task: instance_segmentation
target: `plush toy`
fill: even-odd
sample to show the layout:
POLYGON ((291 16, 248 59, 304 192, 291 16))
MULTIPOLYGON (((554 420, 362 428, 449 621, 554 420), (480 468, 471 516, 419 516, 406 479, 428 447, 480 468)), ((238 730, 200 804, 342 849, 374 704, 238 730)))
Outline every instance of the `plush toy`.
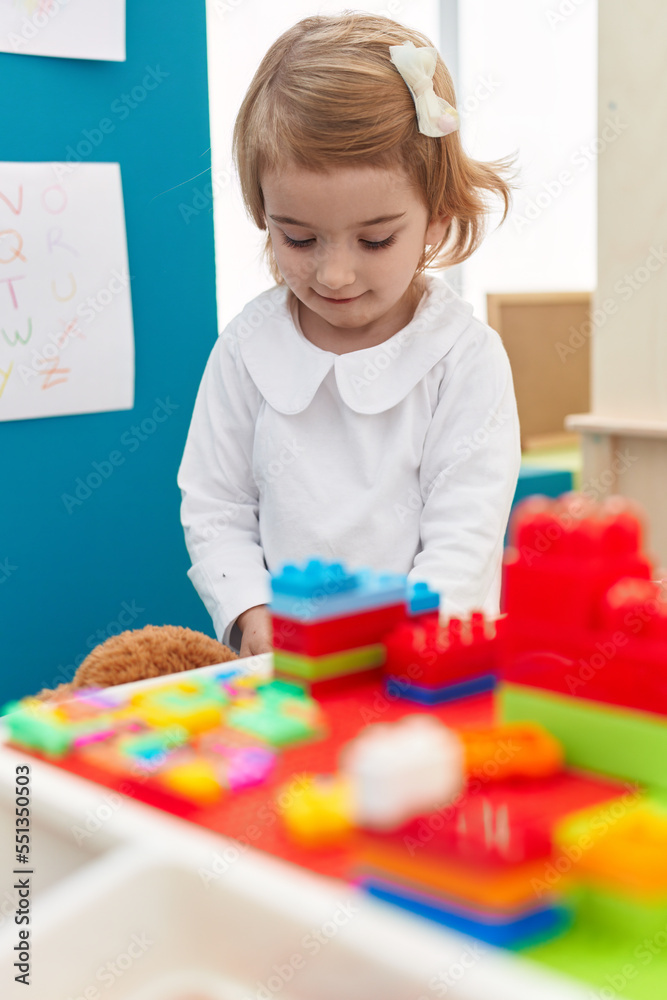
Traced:
POLYGON ((232 650, 207 635, 187 628, 169 625, 160 626, 148 625, 141 629, 126 631, 111 637, 94 649, 79 666, 72 681, 52 690, 44 689, 36 696, 45 699, 66 697, 72 690, 87 687, 107 687, 147 678, 176 673, 207 665, 226 662, 239 658, 232 650))

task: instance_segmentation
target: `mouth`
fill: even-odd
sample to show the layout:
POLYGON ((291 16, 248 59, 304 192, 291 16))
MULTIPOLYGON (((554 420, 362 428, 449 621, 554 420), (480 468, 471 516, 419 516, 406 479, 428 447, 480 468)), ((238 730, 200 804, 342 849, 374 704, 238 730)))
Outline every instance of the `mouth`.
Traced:
POLYGON ((325 301, 332 303, 339 304, 343 304, 355 301, 361 297, 361 295, 349 298, 332 298, 320 295, 320 293, 315 293, 325 301))

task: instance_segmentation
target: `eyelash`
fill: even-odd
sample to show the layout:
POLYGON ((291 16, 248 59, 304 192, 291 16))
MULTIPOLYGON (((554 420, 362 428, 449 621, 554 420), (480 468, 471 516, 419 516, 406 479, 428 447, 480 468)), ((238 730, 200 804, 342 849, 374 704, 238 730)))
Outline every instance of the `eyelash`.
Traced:
MULTIPOLYGON (((379 250, 390 246, 394 244, 396 239, 395 235, 393 235, 382 241, 376 242, 361 240, 367 250, 379 250)), ((290 238, 286 234, 282 233, 283 240, 286 245, 293 248, 299 248, 306 249, 313 241, 312 239, 301 241, 297 241, 290 238)))

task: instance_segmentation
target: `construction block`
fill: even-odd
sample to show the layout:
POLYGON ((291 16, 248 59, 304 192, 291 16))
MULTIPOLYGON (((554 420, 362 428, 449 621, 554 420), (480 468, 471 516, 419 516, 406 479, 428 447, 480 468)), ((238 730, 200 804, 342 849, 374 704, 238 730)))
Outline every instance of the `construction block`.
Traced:
POLYGON ((218 802, 224 793, 214 768, 209 762, 202 760, 193 760, 186 763, 175 765, 166 769, 157 775, 157 780, 168 789, 183 798, 200 806, 209 806, 218 802))
POLYGON ((618 940, 623 938, 638 941, 659 932, 664 935, 667 924, 667 896, 648 898, 640 898, 633 895, 626 895, 617 890, 587 881, 587 883, 569 886, 566 897, 569 905, 573 908, 576 920, 586 927, 591 933, 618 940))
POLYGON ((396 678, 388 677, 385 682, 385 689, 388 695, 424 705, 436 705, 494 690, 497 680, 495 674, 483 674, 468 680, 450 683, 441 687, 421 687, 396 678))
POLYGON ((408 592, 407 578, 401 574, 381 573, 368 569, 361 569, 349 574, 340 563, 327 564, 315 558, 302 567, 290 566, 283 567, 282 572, 272 578, 272 591, 271 609, 274 614, 304 622, 311 622, 350 615, 365 610, 382 607, 398 603, 405 604, 408 592))
POLYGON ((130 704, 149 725, 158 727, 180 724, 194 734, 220 725, 223 717, 223 708, 229 701, 229 697, 221 685, 202 679, 189 679, 140 692, 134 695, 130 700, 130 704))
MULTIPOLYGON (((415 841, 400 831, 393 835, 358 835, 355 844, 356 853, 354 865, 350 875, 355 880, 360 877, 383 878, 412 890, 470 906, 477 906, 486 910, 500 913, 533 908, 536 904, 535 885, 544 886, 545 858, 539 858, 513 864, 495 863, 487 859, 471 861, 455 849, 434 849, 432 843, 415 841)), ((540 894, 540 901, 546 905, 556 898, 553 890, 540 894)), ((558 888, 562 890, 564 882, 558 882, 558 888)))
MULTIPOLYGON (((492 760, 469 780, 464 792, 432 816, 425 815, 409 824, 402 830, 405 845, 419 854, 448 855, 454 853, 472 862, 514 864, 540 857, 546 860, 553 852, 553 831, 556 821, 573 812, 588 806, 604 806, 620 797, 627 789, 615 782, 567 771, 541 778, 507 779, 503 781, 487 780, 487 774, 493 778, 502 765, 492 760)), ((515 748, 509 739, 503 747, 502 761, 514 755, 515 748)))
POLYGON ((72 749, 76 741, 84 737, 102 734, 106 737, 111 730, 109 712, 75 721, 67 721, 67 717, 59 711, 59 704, 44 702, 34 698, 27 698, 19 702, 14 702, 5 706, 3 720, 10 739, 16 745, 37 751, 54 758, 62 757, 72 749))
POLYGON ((537 721, 549 730, 563 745, 567 764, 633 781, 667 788, 667 722, 660 716, 520 685, 503 682, 498 689, 498 700, 502 721, 537 721))
POLYGON ((183 725, 172 725, 167 729, 151 730, 143 734, 121 736, 117 743, 118 749, 121 753, 151 765, 178 747, 184 745, 189 740, 189 731, 183 725))
POLYGON ((440 594, 432 590, 427 582, 418 581, 409 585, 408 596, 408 615, 413 616, 422 615, 426 613, 439 611, 440 602, 440 594))
POLYGON ((273 575, 271 582, 273 594, 291 597, 316 598, 323 596, 332 596, 354 590, 359 586, 360 579, 358 573, 350 572, 340 562, 325 562, 317 558, 312 558, 303 567, 285 563, 278 574, 273 575))
POLYGON ((288 801, 281 811, 282 818, 288 833, 295 842, 304 847, 311 848, 338 845, 348 840, 353 828, 353 795, 349 782, 341 776, 323 776, 307 775, 295 793, 291 783, 282 790, 291 792, 283 797, 288 801))
POLYGON ((310 698, 305 697, 303 691, 297 687, 298 696, 268 695, 251 707, 233 708, 227 713, 226 724, 231 728, 252 734, 270 745, 281 747, 323 736, 323 718, 318 704, 310 698))
POLYGON ((458 731, 458 735, 464 747, 466 774, 483 774, 488 781, 499 781, 514 777, 546 777, 561 771, 563 767, 563 751, 560 743, 543 727, 535 723, 519 722, 483 730, 458 731))
POLYGON ((414 817, 430 811, 451 800, 463 786, 463 749, 455 732, 431 715, 423 714, 410 714, 395 722, 369 724, 352 740, 344 745, 340 752, 340 771, 350 783, 354 797, 354 819, 357 826, 383 831, 397 828, 414 817))
POLYGON ((511 543, 505 555, 504 580, 505 606, 510 634, 520 633, 523 626, 538 623, 551 628, 557 638, 559 628, 586 630, 599 628, 602 599, 609 587, 624 577, 651 579, 653 566, 641 550, 642 527, 636 504, 618 497, 596 504, 575 493, 557 500, 535 497, 524 501, 517 506, 510 524, 511 543))
POLYGON ((667 911, 667 806, 650 798, 628 795, 608 805, 607 820, 601 821, 595 810, 587 809, 566 817, 556 825, 553 838, 566 855, 576 859, 577 871, 587 884, 634 901, 639 905, 660 906, 667 911))
POLYGON ((272 643, 275 650, 296 653, 308 656, 332 655, 337 652, 378 643, 400 622, 406 618, 406 606, 404 600, 386 606, 306 623, 285 617, 272 611, 273 633, 272 643))
POLYGON ((460 682, 477 676, 496 672, 496 635, 494 622, 487 622, 482 612, 474 612, 467 621, 452 617, 444 625, 431 618, 403 622, 384 638, 387 654, 385 673, 388 677, 396 677, 420 688, 440 689, 453 682, 460 682))
POLYGON ((427 894, 417 893, 383 880, 364 879, 358 884, 372 896, 395 905, 457 931, 477 938, 491 945, 513 949, 523 948, 549 939, 564 932, 571 923, 571 911, 563 905, 534 908, 529 911, 500 917, 437 900, 427 894))
POLYGON ((335 677, 379 667, 384 663, 386 652, 384 644, 379 643, 319 657, 310 657, 299 654, 277 650, 274 654, 274 668, 277 673, 291 675, 309 680, 325 680, 335 677))

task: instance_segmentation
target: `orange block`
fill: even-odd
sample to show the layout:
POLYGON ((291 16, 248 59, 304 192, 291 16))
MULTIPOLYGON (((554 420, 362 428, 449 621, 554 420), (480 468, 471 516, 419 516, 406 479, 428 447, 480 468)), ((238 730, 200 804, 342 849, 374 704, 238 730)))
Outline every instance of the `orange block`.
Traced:
MULTIPOLYGON (((537 893, 535 886, 544 886, 545 872, 550 859, 545 857, 511 865, 474 865, 453 854, 448 858, 440 854, 436 857, 412 856, 406 850, 362 839, 354 842, 359 851, 359 875, 372 873, 407 884, 418 891, 443 894, 463 904, 478 905, 503 911, 516 909, 526 905, 544 903, 544 895, 537 893)), ((562 892, 565 883, 562 879, 558 885, 558 893, 562 892)))
POLYGON ((459 731, 458 734, 464 746, 466 774, 483 773, 486 780, 498 781, 513 777, 546 777, 562 770, 564 757, 561 745, 549 732, 537 723, 517 722, 482 730, 459 731))

